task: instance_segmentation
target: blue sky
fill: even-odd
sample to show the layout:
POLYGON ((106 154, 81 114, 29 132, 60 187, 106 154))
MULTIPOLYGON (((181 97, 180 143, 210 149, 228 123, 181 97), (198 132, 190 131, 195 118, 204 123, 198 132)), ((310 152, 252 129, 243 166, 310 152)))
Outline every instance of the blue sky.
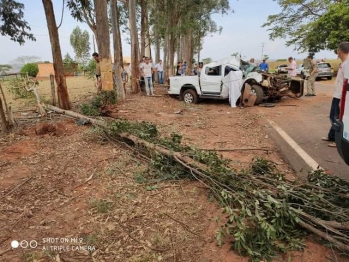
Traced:
MULTIPOLYGON (((201 58, 209 57, 216 60, 229 56, 235 52, 241 52, 244 58, 261 58, 262 44, 264 42, 264 53, 273 59, 285 58, 292 56, 300 59, 305 57, 307 54, 299 54, 290 47, 285 47, 285 41, 281 39, 274 41, 269 41, 267 29, 260 26, 267 20, 268 15, 278 13, 280 9, 276 2, 272 0, 229 0, 234 12, 224 16, 215 14, 214 19, 219 26, 223 26, 223 30, 221 34, 215 34, 211 36, 207 36, 204 40, 203 48, 201 52, 201 58)), ((0 59, 1 64, 7 63, 19 56, 30 55, 34 55, 40 57, 42 61, 52 61, 51 49, 42 1, 36 0, 17 0, 25 4, 25 18, 30 25, 37 40, 36 42, 28 41, 22 46, 14 42, 10 41, 9 37, 4 36, 0 36, 0 45, 2 52, 0 59)), ((84 30, 88 30, 91 34, 91 53, 92 51, 92 34, 87 25, 75 21, 70 15, 69 10, 65 8, 63 23, 59 30, 61 48, 63 57, 67 52, 74 58, 74 53, 69 41, 69 37, 74 27, 78 26, 84 30)), ((57 24, 59 24, 62 8, 62 0, 53 0, 57 24)), ((336 58, 335 54, 331 51, 323 51, 316 54, 316 58, 336 58)), ((123 40, 123 50, 125 56, 130 56, 130 46, 123 40)))

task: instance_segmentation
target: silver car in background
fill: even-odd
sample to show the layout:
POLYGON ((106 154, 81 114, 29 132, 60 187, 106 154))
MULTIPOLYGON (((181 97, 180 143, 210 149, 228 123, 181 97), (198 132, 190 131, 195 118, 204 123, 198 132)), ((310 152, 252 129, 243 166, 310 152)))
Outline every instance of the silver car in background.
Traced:
POLYGON ((317 79, 324 78, 328 78, 326 79, 331 80, 333 76, 333 70, 330 64, 326 62, 321 62, 317 64, 318 66, 318 74, 317 79))

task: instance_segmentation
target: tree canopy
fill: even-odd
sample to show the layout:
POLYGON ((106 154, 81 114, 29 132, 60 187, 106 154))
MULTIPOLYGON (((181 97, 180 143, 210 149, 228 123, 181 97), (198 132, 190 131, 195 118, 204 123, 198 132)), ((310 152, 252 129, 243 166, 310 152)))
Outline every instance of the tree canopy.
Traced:
POLYGON ((27 22, 24 19, 24 4, 17 2, 13 0, 0 0, 0 31, 1 35, 5 35, 10 36, 10 40, 17 42, 21 45, 25 43, 25 39, 33 40, 34 41, 36 40, 33 34, 29 33, 31 29, 27 22))
POLYGON ((286 45, 289 46, 294 45, 296 50, 302 52, 310 51, 311 52, 317 52, 321 50, 335 50, 340 42, 348 39, 349 33, 349 0, 276 0, 283 10, 278 14, 269 15, 267 22, 263 24, 263 27, 268 27, 270 32, 269 36, 272 41, 278 38, 287 38, 286 45))
POLYGON ((89 34, 86 30, 82 31, 77 25, 77 27, 73 29, 73 31, 70 36, 70 42, 73 48, 75 53, 76 59, 79 63, 85 64, 88 62, 90 55, 90 49, 89 34))

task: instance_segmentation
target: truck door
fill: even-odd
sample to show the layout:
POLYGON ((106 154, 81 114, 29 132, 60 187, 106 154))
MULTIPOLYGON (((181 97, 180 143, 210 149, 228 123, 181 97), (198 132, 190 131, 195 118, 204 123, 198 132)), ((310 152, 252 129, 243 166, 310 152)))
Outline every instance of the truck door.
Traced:
POLYGON ((205 67, 205 68, 204 72, 201 72, 200 79, 200 86, 203 94, 206 95, 215 95, 220 96, 221 92, 222 84, 222 67, 221 65, 219 66, 209 67, 205 67))

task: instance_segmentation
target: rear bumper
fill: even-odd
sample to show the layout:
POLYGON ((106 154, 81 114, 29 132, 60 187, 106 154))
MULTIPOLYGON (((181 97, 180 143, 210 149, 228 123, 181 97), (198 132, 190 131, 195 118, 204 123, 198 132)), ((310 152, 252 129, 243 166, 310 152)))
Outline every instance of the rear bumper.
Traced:
POLYGON ((333 76, 332 72, 318 72, 317 78, 318 77, 332 77, 333 76))

